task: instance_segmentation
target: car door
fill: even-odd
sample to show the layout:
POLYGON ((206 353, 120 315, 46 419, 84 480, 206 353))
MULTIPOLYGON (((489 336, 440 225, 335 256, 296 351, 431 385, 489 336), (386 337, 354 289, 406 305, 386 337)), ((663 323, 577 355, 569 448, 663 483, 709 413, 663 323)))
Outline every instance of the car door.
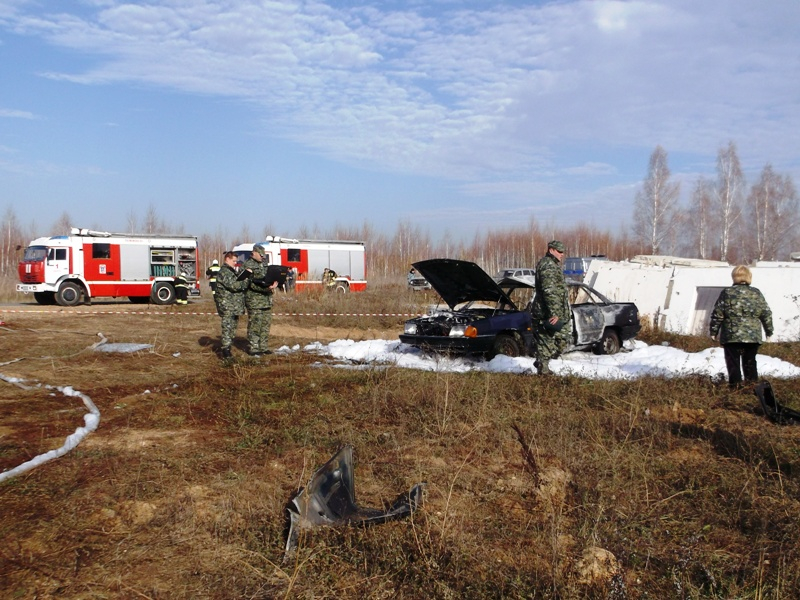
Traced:
POLYGON ((598 301, 585 286, 579 284, 569 285, 570 297, 570 303, 572 308, 575 345, 581 347, 592 345, 601 339, 605 326, 605 318, 601 306, 598 301))

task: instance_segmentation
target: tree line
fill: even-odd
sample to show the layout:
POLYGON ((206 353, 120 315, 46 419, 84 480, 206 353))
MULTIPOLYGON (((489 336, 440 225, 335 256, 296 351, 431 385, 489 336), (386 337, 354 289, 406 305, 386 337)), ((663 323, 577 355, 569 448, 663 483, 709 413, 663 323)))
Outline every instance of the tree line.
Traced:
MULTIPOLYGON (((366 244, 367 273, 370 278, 389 279, 405 276, 413 262, 429 258, 442 257, 472 260, 491 273, 510 266, 534 266, 546 251, 548 241, 555 238, 567 240, 570 255, 604 254, 613 259, 623 259, 641 251, 626 235, 616 235, 584 225, 562 228, 542 225, 533 218, 528 223, 512 229, 499 229, 478 233, 470 240, 454 240, 448 233, 436 240, 422 226, 406 220, 400 221, 392 233, 379 232, 368 222, 350 226, 336 225, 329 229, 301 227, 293 237, 300 239, 316 239, 362 241, 366 244)), ((66 212, 48 230, 40 230, 34 225, 23 226, 12 209, 8 207, 2 219, 2 246, 0 250, 0 276, 16 277, 17 265, 24 249, 31 240, 42 236, 67 234, 74 223, 66 212)), ((262 240, 279 232, 270 225, 259 232, 253 232, 247 224, 239 231, 234 233, 222 228, 197 236, 201 260, 210 263, 213 258, 220 259, 225 251, 242 242, 262 240)), ((139 222, 131 214, 127 222, 127 232, 158 234, 186 234, 159 218, 151 206, 144 221, 139 222)), ((91 225, 91 229, 104 230, 101 226, 91 225)))
MULTIPOLYGON (((757 260, 787 260, 794 249, 798 249, 798 195, 791 177, 777 173, 768 163, 748 191, 734 142, 719 149, 715 180, 700 175, 695 183, 688 207, 680 206, 680 184, 674 180, 668 166, 667 152, 659 145, 651 154, 647 173, 633 200, 633 222, 628 230, 623 222, 614 231, 602 230, 590 224, 578 224, 566 227, 549 225, 532 218, 516 227, 480 230, 469 240, 456 240, 447 232, 434 239, 422 225, 402 219, 392 233, 378 231, 366 221, 358 225, 336 225, 329 229, 302 227, 291 237, 304 239, 353 240, 366 242, 367 251, 367 273, 370 278, 390 279, 405 275, 414 261, 437 257, 455 258, 474 261, 490 273, 509 267, 533 267, 545 252, 548 240, 561 239, 566 243, 569 256, 605 255, 612 260, 626 260, 638 254, 665 254, 749 264, 757 260)), ((0 276, 15 277, 22 250, 32 239, 46 235, 64 235, 75 224, 67 212, 63 213, 46 231, 33 224, 24 227, 12 208, 8 207, 3 215, 0 242, 0 276)), ((253 231, 245 223, 237 233, 221 228, 198 236, 201 259, 209 263, 240 242, 263 240, 266 236, 285 233, 268 224, 260 231, 253 231)), ((182 227, 166 223, 151 203, 141 218, 132 211, 126 216, 126 232, 154 234, 186 234, 182 227)))
POLYGON ((790 175, 777 173, 768 162, 748 190, 735 143, 732 141, 718 150, 715 180, 700 175, 694 183, 688 207, 680 206, 680 183, 673 180, 668 164, 667 151, 658 145, 651 155, 647 175, 635 198, 632 231, 635 241, 645 248, 648 254, 676 254, 681 256, 748 264, 758 261, 789 260, 793 250, 799 250, 800 235, 797 230, 800 213, 797 190, 790 175))

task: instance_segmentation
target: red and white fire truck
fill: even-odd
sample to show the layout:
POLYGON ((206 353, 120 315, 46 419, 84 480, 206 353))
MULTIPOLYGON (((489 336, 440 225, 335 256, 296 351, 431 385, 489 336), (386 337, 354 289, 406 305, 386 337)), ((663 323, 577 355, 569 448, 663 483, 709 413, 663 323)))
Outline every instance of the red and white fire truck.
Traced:
POLYGON ((70 235, 37 238, 26 248, 18 269, 20 283, 15 287, 18 292, 32 293, 39 304, 58 304, 64 306, 73 306, 97 297, 127 297, 135 303, 173 304, 176 299, 174 276, 184 273, 192 295, 199 295, 197 239, 191 236, 155 235, 112 233, 72 228, 70 235))
MULTIPOLYGON (((271 265, 280 265, 290 267, 294 272, 293 284, 298 292, 323 287, 323 274, 326 269, 332 270, 336 275, 330 288, 338 292, 364 291, 367 285, 365 243, 356 241, 290 239, 273 236, 267 236, 266 240, 258 243, 264 246, 267 252, 266 262, 271 265)), ((249 257, 255 243, 243 243, 232 248, 241 264, 249 257)))

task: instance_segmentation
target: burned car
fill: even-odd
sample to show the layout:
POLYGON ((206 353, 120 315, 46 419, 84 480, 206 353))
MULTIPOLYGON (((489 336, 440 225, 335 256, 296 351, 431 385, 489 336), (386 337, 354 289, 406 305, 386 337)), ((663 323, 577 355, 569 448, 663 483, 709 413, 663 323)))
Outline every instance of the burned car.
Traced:
POLYGON ((616 354, 624 342, 635 338, 640 329, 640 324, 637 306, 631 302, 613 302, 595 289, 584 283, 568 279, 569 297, 573 319, 573 339, 571 349, 590 349, 596 354, 616 354))
MULTIPOLYGON (((532 354, 533 326, 529 309, 535 290, 533 282, 527 277, 509 277, 496 281, 473 262, 450 259, 432 259, 414 263, 414 267, 428 280, 448 307, 433 307, 426 315, 406 321, 400 340, 406 344, 435 351, 465 354, 481 354, 489 357, 500 354, 516 357, 532 354)), ((613 354, 619 351, 623 342, 633 338, 639 331, 638 311, 634 303, 614 303, 592 288, 580 282, 568 281, 573 315, 573 342, 570 349, 590 349, 599 354, 613 354)))
MULTIPOLYGON (((432 259, 413 263, 414 267, 431 285, 449 308, 434 307, 427 315, 406 321, 403 334, 399 336, 402 343, 437 351, 470 354, 521 356, 527 354, 532 340, 531 314, 525 309, 525 304, 518 306, 498 284, 474 262, 450 259, 432 259)), ((532 286, 521 284, 524 288, 532 286)))

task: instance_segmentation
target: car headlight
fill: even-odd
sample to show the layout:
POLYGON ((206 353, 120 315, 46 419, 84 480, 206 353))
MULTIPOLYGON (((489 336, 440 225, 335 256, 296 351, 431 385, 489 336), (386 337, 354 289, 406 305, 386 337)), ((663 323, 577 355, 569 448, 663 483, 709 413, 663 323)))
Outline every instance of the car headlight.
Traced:
POLYGON ((449 337, 464 337, 466 328, 466 325, 460 324, 462 325, 453 325, 449 332, 449 337))
POLYGON ((406 322, 404 326, 404 333, 410 335, 416 335, 417 333, 417 324, 413 322, 406 322))

